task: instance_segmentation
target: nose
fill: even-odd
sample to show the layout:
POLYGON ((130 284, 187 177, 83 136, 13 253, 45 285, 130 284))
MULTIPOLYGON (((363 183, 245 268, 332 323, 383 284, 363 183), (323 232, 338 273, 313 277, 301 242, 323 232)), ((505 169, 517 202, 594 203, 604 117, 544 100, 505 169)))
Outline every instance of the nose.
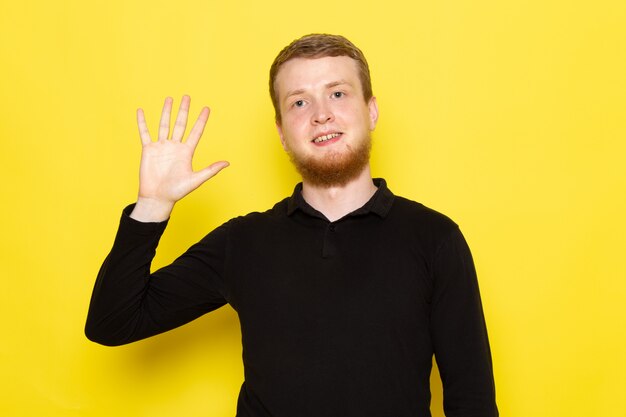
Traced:
POLYGON ((316 106, 314 111, 312 119, 312 123, 315 125, 325 124, 334 120, 334 115, 331 109, 325 103, 321 103, 316 106))

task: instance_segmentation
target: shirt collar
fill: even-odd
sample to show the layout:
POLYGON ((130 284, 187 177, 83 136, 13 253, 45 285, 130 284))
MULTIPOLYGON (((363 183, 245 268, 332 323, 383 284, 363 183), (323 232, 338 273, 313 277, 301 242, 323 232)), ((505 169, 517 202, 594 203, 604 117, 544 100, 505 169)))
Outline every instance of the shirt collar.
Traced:
MULTIPOLYGON (((388 188, 385 180, 381 178, 373 178, 374 184, 378 189, 366 204, 349 214, 349 216, 360 215, 367 214, 371 212, 376 214, 382 218, 386 217, 391 208, 394 199, 394 195, 388 188)), ((302 183, 298 183, 295 187, 292 196, 288 199, 287 210, 287 215, 290 216, 298 209, 307 214, 317 217, 325 218, 322 214, 309 205, 304 199, 302 195, 302 183)))

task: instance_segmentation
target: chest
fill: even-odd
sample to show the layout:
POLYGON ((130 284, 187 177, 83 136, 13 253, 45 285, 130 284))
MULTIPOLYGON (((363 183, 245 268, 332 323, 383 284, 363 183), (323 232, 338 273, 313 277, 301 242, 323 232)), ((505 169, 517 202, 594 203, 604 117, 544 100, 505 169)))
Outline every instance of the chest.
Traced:
POLYGON ((288 229, 268 230, 257 238, 234 242, 237 262, 227 264, 226 280, 231 296, 230 302, 238 312, 243 326, 250 324, 267 328, 278 323, 291 328, 314 327, 326 328, 336 326, 362 326, 364 331, 373 326, 391 329, 405 325, 415 329, 416 325, 424 325, 428 315, 431 286, 431 276, 429 254, 423 253, 414 236, 375 225, 339 224, 330 223, 320 226, 286 225, 288 229))

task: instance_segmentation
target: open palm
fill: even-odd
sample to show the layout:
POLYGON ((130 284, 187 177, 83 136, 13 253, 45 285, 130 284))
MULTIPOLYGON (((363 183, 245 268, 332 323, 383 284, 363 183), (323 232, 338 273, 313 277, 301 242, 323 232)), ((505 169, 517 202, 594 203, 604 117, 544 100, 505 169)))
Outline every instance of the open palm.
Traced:
POLYGON ((157 141, 152 141, 147 126, 143 110, 138 108, 137 115, 137 120, 142 146, 142 151, 140 169, 140 181, 138 197, 138 205, 147 203, 151 205, 158 205, 170 211, 176 202, 197 188, 229 164, 225 161, 216 162, 199 171, 193 171, 192 164, 193 154, 200 139, 209 116, 209 109, 204 107, 190 132, 186 142, 182 140, 186 129, 190 100, 189 96, 183 96, 175 123, 170 138, 170 119, 173 100, 168 97, 165 101, 161 116, 157 141))

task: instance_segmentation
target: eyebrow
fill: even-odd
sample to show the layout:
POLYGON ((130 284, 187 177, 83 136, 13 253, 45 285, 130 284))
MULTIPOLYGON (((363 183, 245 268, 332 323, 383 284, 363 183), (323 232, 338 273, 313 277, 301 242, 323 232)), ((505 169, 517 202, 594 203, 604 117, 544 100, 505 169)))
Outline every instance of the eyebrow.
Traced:
MULTIPOLYGON (((352 85, 348 82, 344 80, 339 80, 337 81, 333 81, 329 83, 325 84, 325 88, 327 89, 335 87, 341 85, 346 85, 350 86, 352 85)), ((285 96, 284 100, 286 100, 292 96, 302 94, 306 92, 304 89, 298 89, 296 90, 291 91, 285 96)))
POLYGON ((344 80, 338 80, 340 81, 336 81, 326 84, 325 87, 328 88, 332 88, 341 85, 346 85, 350 86, 352 85, 348 82, 344 80))

